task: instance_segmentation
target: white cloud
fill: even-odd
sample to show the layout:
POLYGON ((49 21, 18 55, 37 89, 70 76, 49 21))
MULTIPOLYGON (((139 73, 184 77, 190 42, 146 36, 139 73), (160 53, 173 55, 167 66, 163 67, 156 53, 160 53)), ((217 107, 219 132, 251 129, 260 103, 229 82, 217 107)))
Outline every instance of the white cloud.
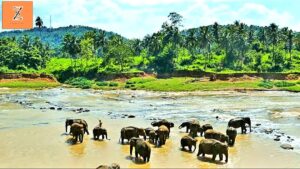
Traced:
POLYGON ((168 13, 174 11, 178 12, 183 15, 185 28, 197 27, 201 25, 206 25, 214 23, 216 21, 222 24, 233 23, 234 20, 239 20, 248 24, 269 25, 272 21, 282 26, 288 26, 300 31, 300 23, 295 21, 296 19, 287 11, 279 11, 265 6, 260 3, 248 3, 244 0, 34 0, 35 16, 39 15, 44 19, 44 23, 49 27, 49 17, 52 16, 52 25, 55 27, 73 25, 82 25, 91 26, 107 30, 116 32, 130 38, 141 37, 154 32, 160 29, 161 25, 167 18, 168 13), (241 5, 232 5, 240 2, 241 5))

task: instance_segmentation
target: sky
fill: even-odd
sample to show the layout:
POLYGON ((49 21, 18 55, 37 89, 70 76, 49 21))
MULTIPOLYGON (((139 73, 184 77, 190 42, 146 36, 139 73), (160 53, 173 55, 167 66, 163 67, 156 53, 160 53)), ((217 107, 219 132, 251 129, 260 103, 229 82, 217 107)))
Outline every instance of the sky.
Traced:
POLYGON ((151 34, 160 29, 163 22, 167 20, 167 17, 170 12, 177 12, 183 16, 183 29, 197 27, 212 24, 217 21, 220 24, 225 24, 232 23, 236 20, 249 24, 264 26, 268 25, 273 22, 277 24, 281 27, 289 27, 296 31, 300 31, 300 14, 299 10, 300 0, 33 0, 34 6, 34 18, 40 16, 43 20, 45 26, 49 27, 50 23, 50 15, 52 19, 52 27, 57 27, 73 25, 82 25, 94 27, 118 33, 128 38, 141 38, 147 34, 151 34))

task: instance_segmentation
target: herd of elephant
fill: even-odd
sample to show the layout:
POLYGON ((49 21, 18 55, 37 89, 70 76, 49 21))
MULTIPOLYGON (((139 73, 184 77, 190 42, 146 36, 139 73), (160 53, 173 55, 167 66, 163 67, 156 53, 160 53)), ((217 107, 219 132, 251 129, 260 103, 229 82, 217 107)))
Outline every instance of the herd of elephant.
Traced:
MULTIPOLYGON (((225 155, 225 162, 228 162, 228 146, 234 146, 237 133, 236 128, 241 128, 241 133, 244 134, 247 132, 246 125, 248 125, 251 133, 251 119, 248 117, 240 117, 229 120, 227 127, 226 134, 214 130, 211 124, 206 124, 201 126, 198 120, 193 120, 182 123, 179 127, 179 129, 186 127, 186 132, 189 134, 181 138, 181 146, 183 151, 187 147, 189 148, 186 151, 194 152, 196 149, 197 139, 194 137, 203 136, 204 133, 204 139, 200 140, 197 156, 201 155, 204 157, 206 153, 212 155, 213 162, 218 154, 221 162, 223 159, 223 155, 225 155), (193 146, 195 148, 192 150, 193 146)), ((148 128, 140 128, 132 126, 125 127, 121 129, 120 136, 120 140, 123 145, 126 139, 130 146, 130 155, 132 155, 133 148, 135 148, 135 156, 137 159, 140 155, 142 157, 144 162, 149 162, 151 154, 151 148, 149 143, 153 144, 159 147, 163 146, 170 137, 171 128, 174 127, 174 123, 170 122, 166 120, 159 120, 161 121, 152 122, 151 125, 158 128, 156 130, 150 127, 148 128), (146 142, 147 137, 150 143, 146 142)), ((89 134, 88 129, 88 125, 86 121, 81 119, 67 119, 65 123, 66 133, 67 131, 67 127, 70 126, 70 133, 73 137, 73 140, 77 143, 78 141, 82 143, 83 139, 85 133, 89 134)), ((99 140, 100 135, 102 139, 107 139, 107 131, 104 127, 103 129, 101 120, 99 120, 99 124, 93 129, 93 136, 95 140, 99 140)))

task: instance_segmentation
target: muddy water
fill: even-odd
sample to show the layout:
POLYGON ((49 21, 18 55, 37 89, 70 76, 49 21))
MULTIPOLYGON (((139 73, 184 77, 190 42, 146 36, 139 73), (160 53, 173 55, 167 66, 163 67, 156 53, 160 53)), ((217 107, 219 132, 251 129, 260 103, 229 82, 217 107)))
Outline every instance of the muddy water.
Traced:
POLYGON ((6 89, 0 89, 0 146, 1 151, 0 162, 0 167, 28 167, 32 168, 41 167, 76 167, 80 168, 84 167, 93 168, 101 164, 119 163, 122 167, 143 168, 149 168, 168 167, 172 168, 245 167, 277 167, 281 168, 288 167, 300 167, 300 146, 299 142, 300 136, 300 101, 300 94, 284 92, 253 92, 247 93, 225 92, 166 93, 162 92, 128 91, 100 91, 73 89, 58 89, 32 90, 24 90, 18 91, 6 89), (184 152, 180 150, 180 138, 185 135, 184 130, 176 129, 180 122, 194 118, 200 119, 201 124, 210 123, 217 129, 224 132, 229 119, 238 116, 251 116, 254 127, 256 123, 261 125, 253 128, 254 132, 246 135, 238 135, 235 147, 229 149, 229 160, 227 164, 220 162, 212 162, 209 155, 205 158, 196 158, 197 150, 193 153, 184 152), (130 125, 149 127, 152 118, 165 118, 175 122, 176 126, 172 129, 171 136, 166 145, 161 148, 152 148, 152 153, 150 163, 144 164, 129 156, 129 145, 119 145, 119 132, 122 127, 130 125), (100 118, 103 122, 103 126, 108 130, 110 140, 104 141, 94 141, 91 136, 85 136, 83 143, 75 145, 69 144, 71 137, 64 133, 64 122, 66 118, 82 118, 88 121, 90 133, 100 118), (283 143, 288 143, 296 148, 291 151, 284 150, 279 147, 283 143), (80 108, 89 109, 89 112, 78 113, 71 110, 80 108), (279 142, 272 141, 279 133, 284 133, 279 142), (136 115, 135 119, 122 118, 124 114, 136 115), (61 111, 48 109, 51 107, 63 109, 61 111), (265 134, 265 130, 273 130, 272 134, 265 134), (216 116, 220 116, 217 121, 216 116))

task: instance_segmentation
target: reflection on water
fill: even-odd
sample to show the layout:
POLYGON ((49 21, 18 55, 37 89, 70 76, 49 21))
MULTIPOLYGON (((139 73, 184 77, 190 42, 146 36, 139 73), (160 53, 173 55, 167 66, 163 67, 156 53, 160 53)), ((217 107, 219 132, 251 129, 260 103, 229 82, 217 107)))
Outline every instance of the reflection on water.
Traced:
MULTIPOLYGON (((211 167, 215 168, 234 167, 278 167, 299 166, 300 162, 297 153, 300 149, 300 125, 299 121, 300 109, 300 94, 284 92, 251 92, 247 93, 225 92, 209 92, 177 93, 135 91, 101 91, 58 88, 54 89, 17 91, 8 90, 0 90, 0 144, 1 150, 5 156, 0 156, 0 167, 86 167, 93 168, 101 164, 110 164, 114 162, 120 163, 122 167, 139 168, 163 167, 190 168, 206 168, 211 167), (209 123, 213 124, 214 129, 225 132, 228 120, 238 116, 251 116, 254 132, 246 135, 238 134, 235 147, 229 148, 229 161, 226 165, 222 162, 212 162, 210 154, 204 158, 196 156, 198 148, 192 153, 181 151, 180 142, 181 137, 185 135, 185 129, 180 130, 176 127, 182 122, 194 118, 199 119, 201 124, 209 123), (160 148, 151 145, 152 150, 150 163, 144 164, 129 155, 129 144, 121 145, 119 142, 120 128, 132 125, 144 127, 150 127, 151 118, 166 118, 174 122, 176 126, 172 130, 170 138, 164 146, 160 148), (103 127, 107 128, 110 140, 93 140, 92 135, 85 135, 82 144, 70 144, 72 137, 68 135, 60 135, 64 130, 64 122, 66 118, 82 118, 88 120, 90 132, 97 123, 99 119, 103 120, 103 127), (280 144, 287 142, 291 144, 297 149, 293 151, 286 151, 279 148, 280 144), (279 142, 272 141, 277 133, 284 133, 279 142), (87 109, 90 112, 77 113, 72 110, 80 108, 87 109), (124 114, 136 115, 136 119, 123 119, 124 114), (264 129, 275 129, 271 135, 264 134, 264 129), (294 142, 288 142, 288 137, 293 138, 294 142), (269 159, 273 163, 266 163, 269 159), (50 110, 51 106, 56 110, 50 110), (283 164, 282 161, 289 161, 283 164), (256 127, 256 123, 261 125, 256 127)), ((198 137, 198 145, 202 138, 198 137)))

